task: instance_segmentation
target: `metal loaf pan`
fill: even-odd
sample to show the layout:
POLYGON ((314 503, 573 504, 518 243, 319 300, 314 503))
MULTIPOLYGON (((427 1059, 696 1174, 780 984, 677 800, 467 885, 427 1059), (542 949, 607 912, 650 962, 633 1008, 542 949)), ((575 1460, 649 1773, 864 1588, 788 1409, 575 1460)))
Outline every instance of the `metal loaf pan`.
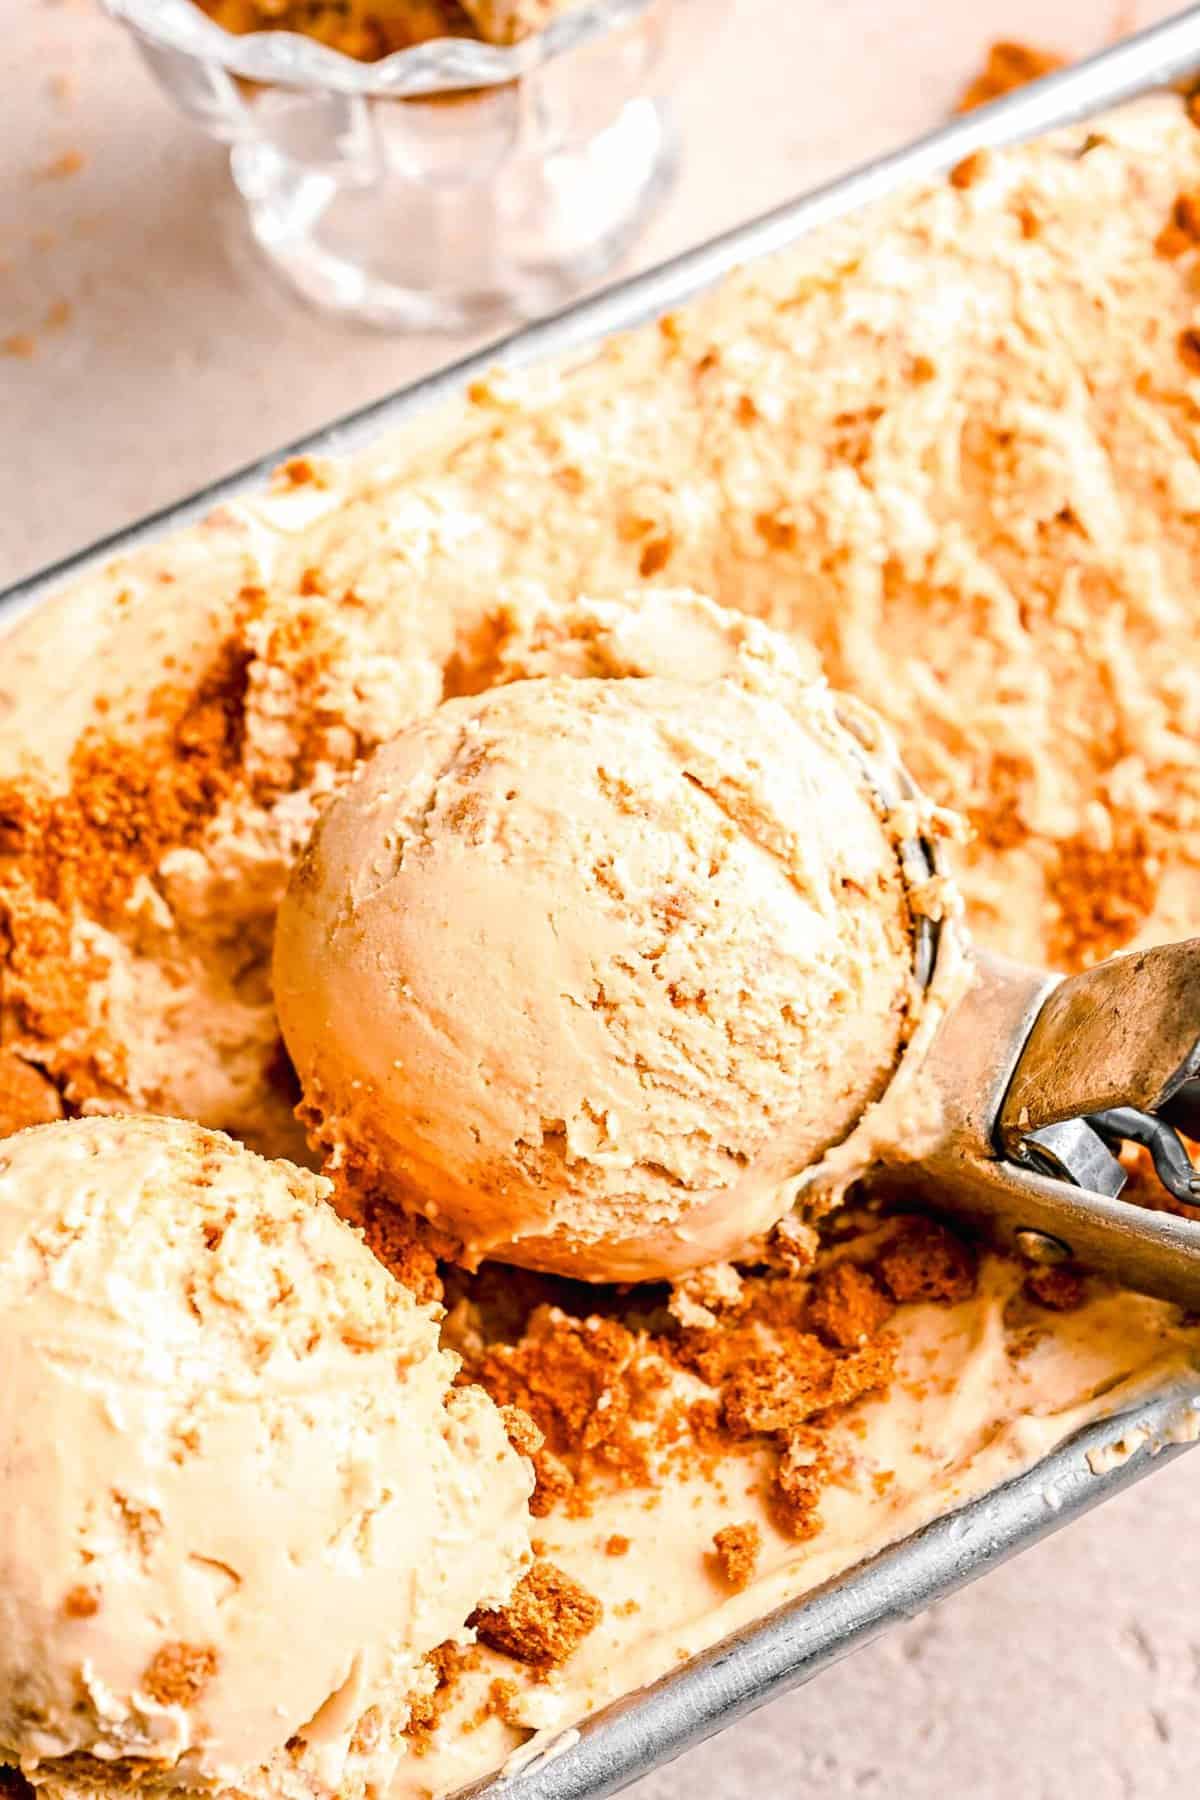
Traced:
MULTIPOLYGON (((509 1776, 493 1776, 468 1790, 478 1800, 599 1800, 711 1735, 1096 1505, 1188 1447, 1200 1428, 1200 1377, 1193 1383, 1168 1385, 1077 1435, 1027 1472, 785 1607, 588 1721, 575 1738, 509 1776)), ((0 626, 92 568, 192 523, 222 501, 261 488, 279 459, 298 454, 340 455, 359 449, 404 421, 456 396, 498 362, 515 366, 587 351, 602 338, 670 310, 741 265, 786 247, 810 230, 916 182, 942 174, 975 150, 999 147, 1048 132, 1158 87, 1200 77, 1200 9, 1198 5, 1078 65, 970 114, 642 275, 618 284, 375 403, 0 593, 0 626)))

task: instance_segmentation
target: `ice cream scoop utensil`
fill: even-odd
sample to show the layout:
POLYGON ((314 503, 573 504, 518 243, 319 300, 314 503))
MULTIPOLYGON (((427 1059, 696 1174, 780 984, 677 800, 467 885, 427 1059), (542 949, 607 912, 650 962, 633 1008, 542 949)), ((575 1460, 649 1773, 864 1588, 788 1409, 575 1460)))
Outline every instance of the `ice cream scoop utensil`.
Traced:
POLYGON ((1200 942, 1199 938, 1124 955, 1066 979, 974 952, 975 978, 964 999, 949 1012, 931 1046, 925 1073, 941 1099, 941 1124, 934 1146, 914 1165, 887 1164, 887 1178, 919 1186, 924 1201, 973 1219, 996 1241, 1041 1262, 1077 1259, 1126 1285, 1200 1310, 1200 1221, 1122 1200, 1128 1173, 1115 1152, 1125 1139, 1147 1147, 1164 1188, 1178 1200, 1200 1204, 1200 1179, 1177 1132, 1200 1129, 1200 942))

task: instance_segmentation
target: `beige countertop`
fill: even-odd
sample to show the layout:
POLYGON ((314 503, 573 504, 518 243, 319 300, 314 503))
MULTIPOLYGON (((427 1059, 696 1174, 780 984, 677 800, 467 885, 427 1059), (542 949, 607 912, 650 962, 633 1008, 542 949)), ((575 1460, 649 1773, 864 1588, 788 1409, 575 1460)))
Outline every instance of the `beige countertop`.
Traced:
MULTIPOLYGON (((303 310, 259 274, 239 234, 220 149, 198 137, 162 99, 124 36, 85 0, 0 0, 0 341, 32 339, 25 354, 0 354, 0 586, 461 352, 460 341, 388 338, 333 326, 303 310)), ((1193 1782, 1196 1701, 1200 1694, 1200 1625, 1191 1591, 1200 1584, 1200 1540, 1192 1529, 1199 1464, 1190 1457, 750 1721, 639 1786, 640 1800, 682 1800, 686 1793, 912 1800, 968 1793, 1025 1800, 1156 1800, 1193 1782)), ((679 101, 686 162, 674 194, 638 247, 634 265, 657 261, 936 121, 997 34, 1076 51, 1172 10, 1149 0, 812 0, 742 0, 721 49, 679 101)))

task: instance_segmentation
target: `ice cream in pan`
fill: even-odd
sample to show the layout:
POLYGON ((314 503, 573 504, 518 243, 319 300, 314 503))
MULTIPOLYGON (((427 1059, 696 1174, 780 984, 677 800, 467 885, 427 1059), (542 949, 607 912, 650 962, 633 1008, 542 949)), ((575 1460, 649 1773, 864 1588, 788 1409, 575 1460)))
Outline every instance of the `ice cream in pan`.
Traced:
POLYGON ((660 1280, 750 1252, 792 1210, 797 1182, 850 1137, 883 1096, 920 1013, 914 905, 926 896, 905 881, 903 836, 918 829, 919 807, 872 790, 870 751, 776 636, 690 596, 656 595, 651 607, 594 604, 564 622, 558 662, 568 669, 585 628, 606 640, 606 674, 547 673, 447 703, 378 752, 327 810, 296 868, 277 926, 274 993, 317 1139, 330 1156, 370 1163, 370 1181, 437 1222, 472 1265, 486 1256, 595 1281, 660 1280), (676 673, 689 632, 701 636, 713 669, 676 673))
MULTIPOLYGON (((900 823, 872 784, 866 719, 851 729, 774 635, 687 595, 656 600, 650 648, 696 639, 699 667, 670 679, 632 666, 624 678, 545 675, 446 704, 381 749, 329 807, 296 869, 278 930, 277 994, 316 1133, 334 1161, 372 1159, 369 1176, 461 1236, 462 1261, 490 1254, 604 1280, 661 1280, 738 1254, 751 1261, 794 1203, 794 1182, 849 1137, 888 1089, 920 1010, 913 894, 902 871, 921 809, 899 801, 900 823)), ((503 1645, 506 1611, 529 1568, 529 1471, 485 1392, 459 1387, 430 1315, 325 1205, 318 1179, 181 1120, 97 1117, 30 1126, 0 1155, 0 1281, 5 1461, 0 1490, 0 1753, 60 1796, 125 1782, 144 1789, 347 1795, 379 1793, 391 1777, 427 1656, 481 1611, 503 1645)), ((597 606, 572 613, 561 657, 578 656, 583 628, 608 635, 610 658, 648 622, 635 606, 597 606)), ((509 1429, 525 1450, 541 1445, 525 1414, 509 1429)))
POLYGON ((528 1466, 511 1447, 496 1405, 475 1386, 454 1387, 456 1360, 438 1347, 436 1323, 324 1203, 320 1179, 183 1121, 101 1117, 29 1128, 4 1142, 0 1158, 0 1756, 60 1796, 126 1785, 143 1792, 219 1790, 274 1797, 379 1793, 392 1773, 425 1658, 482 1604, 504 1604, 529 1566, 528 1466))
POLYGON ((663 1281, 720 1261, 751 1261, 788 1215, 816 1216, 881 1159, 919 1183, 932 1160, 946 1193, 1054 1257, 1075 1253, 1185 1305, 1200 1300, 1200 1252, 1190 1225, 1085 1203, 1062 1183, 1115 1198, 1125 1181, 1116 1150, 1124 1137, 1151 1144, 1171 1192, 1186 1203, 1200 1187, 1180 1139, 1157 1113, 1200 1072, 1199 943, 1056 987, 1045 973, 974 967, 958 919, 962 904, 929 845, 954 829, 906 780, 879 721, 810 679, 776 636, 687 595, 658 594, 648 606, 586 604, 536 623, 542 674, 444 704, 375 754, 329 806, 297 865, 276 928, 275 999, 316 1141, 331 1163, 436 1224, 468 1267, 487 1257, 592 1281, 663 1281), (577 672, 580 642, 605 645, 596 676, 577 672), (706 654, 677 655, 694 633, 706 654))
MULTIPOLYGON (((1088 140, 1022 151, 750 276, 664 325, 610 345, 576 374, 485 385, 453 419, 351 465, 293 463, 267 498, 230 507, 193 533, 123 558, 16 627, 0 668, 0 1087, 13 1127, 66 1114, 175 1113, 297 1161, 325 1160, 337 1205, 418 1299, 445 1303, 442 1338, 500 1406, 535 1474, 532 1568, 512 1593, 462 1594, 404 1703, 393 1794, 444 1793, 498 1765, 532 1730, 557 1729, 1017 1470, 1125 1397, 1193 1366, 1194 1334, 1175 1310, 1067 1266, 1033 1269, 973 1247, 916 1212, 879 1218, 854 1198, 814 1217, 887 1138, 916 1147, 930 1128, 922 1031, 951 996, 921 969, 917 927, 952 901, 901 849, 940 820, 886 784, 857 706, 832 710, 818 673, 885 716, 922 788, 975 826, 955 868, 976 938, 1033 966, 1084 969, 1111 949, 1183 936, 1195 915, 1192 462, 1179 443, 1189 375, 1190 252, 1154 249, 1182 189, 1200 180, 1200 143, 1181 106, 1167 101, 1107 121, 1088 140), (626 1290, 475 1259, 486 1238, 458 1176, 461 1123, 391 1065, 424 1068, 435 1024, 411 941, 386 924, 385 876, 410 898, 428 951, 438 911, 430 871, 502 851, 519 874, 537 818, 552 856, 521 875, 522 933, 476 900, 443 918, 460 951, 438 953, 458 1035, 435 1048, 455 1080, 482 1059, 495 1089, 466 1153, 508 1205, 501 1249, 584 1269, 625 1237, 594 1222, 631 1190, 629 1163, 662 1164, 652 1204, 630 1209, 636 1256, 681 1258, 712 1228, 737 1256, 626 1290), (530 977, 530 998, 588 1000, 549 1090, 531 1093, 530 1012, 504 1010, 505 1066, 466 1005, 480 935, 537 936, 537 906, 594 890, 602 934, 570 930, 530 977), (316 1155, 304 1146, 268 979, 278 908, 291 882, 278 954, 303 966, 309 908, 369 898, 372 935, 342 939, 346 1092, 307 1046, 327 994, 285 997, 316 1155), (748 764, 725 789, 716 771, 752 690, 804 769, 820 768, 846 804, 832 817, 748 764), (633 1143, 628 1105, 640 1059, 688 1091, 694 1160, 685 1161, 650 1104, 633 1143), (382 1009, 356 961, 364 944, 389 947, 405 1006, 381 1012, 397 1041, 384 1067, 355 1033, 382 1009), (603 719, 621 756, 658 769, 645 819, 590 779, 603 719), (840 1061, 797 1010, 774 1040, 753 1035, 801 964, 814 977, 840 1061), (686 901, 724 897, 737 882, 752 898, 710 967, 686 901), (664 995, 616 1055, 591 959, 603 957, 620 1003, 664 995), (792 1131, 824 1173, 787 1216, 773 1155, 792 1131), (784 628, 787 651, 724 612, 655 593, 683 581, 784 628), (623 1082, 597 1120, 576 1103, 599 1046, 623 1082), (844 868, 877 902, 829 913, 817 866, 844 868), (761 1176, 722 1219, 711 1149, 761 1176), (535 692, 559 699, 564 725, 540 736, 516 715, 535 692), (613 841, 618 867, 571 866, 578 833, 613 841), (841 999, 868 970, 879 977, 858 1034, 841 999), (710 991, 727 962, 751 1003, 717 1012, 710 991), (752 1128, 737 1103, 761 1054, 763 1104, 752 1128), (487 742, 479 767, 459 757, 455 721, 487 742), (659 681, 678 703, 645 709, 633 698, 659 681), (784 1063, 813 1078, 785 1104, 784 1063), (696 1060, 698 1081, 678 1082, 673 1056, 696 1060), (543 1184, 569 1172, 556 1213, 543 1184)), ((19 1719, 4 1750, 37 1781, 129 1787, 120 1761, 54 1771, 19 1719)), ((74 1682, 88 1660, 45 1599, 35 1650, 74 1682)), ((143 1711, 156 1643, 123 1664, 130 1717, 143 1711)), ((279 1727, 298 1780, 308 1696, 279 1727)), ((216 1686, 182 1741, 220 1736, 216 1686)), ((44 1127, 53 1142, 93 1127, 72 1119, 44 1127)))
MULTIPOLYGON (((537 622, 542 673, 448 702, 383 746, 330 803, 297 863, 276 931, 276 998, 315 1136, 331 1167, 434 1222, 468 1267, 487 1256, 596 1281, 661 1281, 720 1264, 770 1262, 769 1238, 802 1203, 812 1220, 899 1135, 916 1161, 940 1097, 920 1083, 939 1009, 962 999, 968 969, 948 943, 931 963, 924 924, 956 918, 957 896, 920 847, 950 825, 902 781, 877 721, 812 680, 775 634, 689 595, 662 594, 648 605, 585 603, 537 622), (695 638, 685 677, 657 673, 657 656, 695 638)), ((430 1316, 326 1207, 313 1177, 181 1121, 93 1118, 18 1132, 0 1163, 7 1425, 0 1745, 36 1785, 65 1796, 123 1780, 147 1788, 371 1795, 391 1780, 428 1654, 475 1623, 500 1651, 528 1647, 521 1581, 560 1582, 556 1564, 529 1565, 529 1472, 486 1393, 458 1388, 430 1316)), ((857 1303, 868 1335, 888 1297, 864 1274, 828 1293, 834 1339, 857 1303)), ((880 1380, 870 1355, 866 1375, 810 1368, 818 1413, 880 1380)), ((736 1528, 714 1537, 734 1576, 754 1544, 736 1528)), ((542 1451, 541 1431, 523 1411, 507 1423, 522 1451, 542 1451)))

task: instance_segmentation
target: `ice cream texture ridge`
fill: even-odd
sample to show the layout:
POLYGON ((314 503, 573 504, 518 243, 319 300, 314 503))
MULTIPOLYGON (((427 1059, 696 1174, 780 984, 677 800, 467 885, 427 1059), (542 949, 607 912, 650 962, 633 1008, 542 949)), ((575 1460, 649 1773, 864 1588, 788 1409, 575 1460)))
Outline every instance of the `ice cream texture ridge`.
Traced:
POLYGON ((920 1088, 879 1121, 937 997, 913 985, 917 922, 957 911, 985 947, 1062 970, 1196 931, 1200 729, 1193 618, 1200 567, 1199 133, 1184 99, 1162 95, 1028 147, 973 158, 949 179, 825 230, 666 318, 565 363, 494 378, 352 460, 294 457, 267 491, 87 575, 10 627, 0 644, 0 1133, 0 1338, 0 1436, 0 1758, 63 1796, 192 1785, 227 1794, 406 1800, 448 1793, 1037 1460, 1087 1422, 1196 1368, 1197 1332, 1171 1308, 1067 1268, 1029 1272, 920 1214, 880 1215, 851 1189, 825 1217, 788 1211, 787 1174, 810 1158, 849 1179, 881 1130, 919 1135, 920 1088), (901 848, 911 832, 950 830, 968 820, 949 885, 914 875, 901 848), (928 802, 917 812, 877 776, 890 739, 928 802))

